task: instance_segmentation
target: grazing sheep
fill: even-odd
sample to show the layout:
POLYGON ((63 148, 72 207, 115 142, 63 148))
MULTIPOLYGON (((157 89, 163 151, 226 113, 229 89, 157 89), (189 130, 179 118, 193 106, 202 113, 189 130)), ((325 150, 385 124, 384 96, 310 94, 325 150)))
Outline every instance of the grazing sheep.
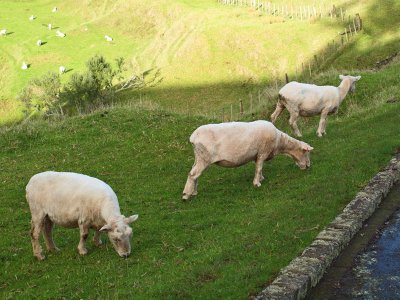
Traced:
POLYGON ((127 217, 121 215, 117 197, 109 185, 98 179, 81 174, 75 173, 47 171, 34 175, 29 181, 26 187, 26 196, 32 216, 31 223, 31 238, 34 255, 40 260, 44 259, 39 241, 40 233, 43 229, 43 234, 48 252, 58 250, 52 238, 53 225, 57 224, 69 228, 80 228, 80 241, 77 249, 82 256, 88 253, 85 244, 90 227, 96 231, 92 241, 98 246, 102 243, 100 239, 100 232, 107 232, 112 245, 121 257, 126 257, 130 255, 131 249, 130 240, 132 236, 132 228, 128 225, 137 220, 138 214, 127 217))
POLYGON ((37 18, 33 15, 32 14, 29 18, 30 21, 32 21, 37 18))
POLYGON ((6 36, 7 34, 7 29, 1 29, 0 32, 0 36, 6 36))
POLYGON ((289 123, 295 133, 298 137, 302 136, 297 125, 297 120, 299 116, 308 117, 317 115, 321 115, 317 134, 320 138, 324 134, 326 134, 326 119, 328 114, 337 113, 339 106, 348 93, 349 92, 355 92, 355 84, 362 76, 348 76, 340 75, 339 77, 342 81, 338 87, 330 86, 320 86, 295 82, 291 82, 285 85, 279 92, 279 99, 275 111, 270 117, 273 124, 286 106, 290 114, 289 123))
POLYGON ((214 164, 224 167, 237 167, 245 164, 251 161, 255 161, 256 165, 255 177, 252 184, 257 187, 261 186, 261 181, 265 179, 262 174, 262 170, 264 161, 270 160, 276 155, 280 153, 286 154, 292 157, 298 166, 302 169, 310 168, 309 152, 314 148, 304 142, 299 141, 278 130, 271 122, 258 120, 253 122, 235 122, 216 124, 210 124, 201 126, 194 131, 190 137, 190 141, 194 148, 195 162, 188 176, 184 189, 182 198, 185 200, 197 194, 197 182, 199 177, 202 173, 209 165, 214 164))
POLYGON ((41 46, 42 45, 42 41, 40 40, 39 40, 36 42, 37 46, 41 46))
POLYGON ((105 35, 105 37, 106 41, 111 42, 113 41, 113 38, 107 35, 105 35))
POLYGON ((56 32, 56 36, 61 37, 65 37, 66 35, 66 34, 58 30, 56 32))
POLYGON ((23 61, 21 68, 23 70, 29 69, 28 68, 29 66, 24 62, 23 61))
POLYGON ((64 66, 60 66, 59 69, 59 73, 61 74, 65 73, 66 69, 64 66))
POLYGON ((56 8, 55 6, 52 10, 53 13, 57 12, 58 10, 57 6, 56 8))
POLYGON ((48 26, 47 26, 49 30, 52 30, 52 24, 48 24, 48 26))

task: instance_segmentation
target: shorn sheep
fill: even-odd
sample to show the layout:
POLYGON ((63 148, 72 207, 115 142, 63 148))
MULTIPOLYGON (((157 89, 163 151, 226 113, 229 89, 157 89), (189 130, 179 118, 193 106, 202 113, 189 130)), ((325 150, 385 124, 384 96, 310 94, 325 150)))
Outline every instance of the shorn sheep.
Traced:
POLYGON ((206 168, 212 164, 216 164, 223 167, 237 167, 245 164, 251 161, 255 161, 256 165, 256 169, 253 184, 255 187, 259 187, 264 179, 262 171, 264 161, 270 160, 276 155, 280 153, 289 155, 301 169, 307 169, 310 165, 309 152, 314 148, 304 142, 299 141, 278 130, 271 122, 258 120, 253 122, 235 122, 216 124, 210 124, 201 126, 194 131, 190 137, 190 141, 194 147, 195 162, 188 176, 184 189, 182 198, 185 200, 197 194, 197 188, 198 178, 206 168))
POLYGON ((56 32, 56 36, 61 37, 62 37, 62 38, 66 36, 66 34, 58 30, 56 32))
POLYGON ((320 137, 326 133, 326 119, 329 114, 337 113, 339 107, 349 91, 354 93, 356 82, 361 79, 361 76, 348 76, 340 75, 339 77, 342 81, 338 87, 332 86, 320 86, 295 82, 290 82, 283 87, 279 92, 279 99, 274 112, 270 117, 273 124, 286 107, 290 115, 289 123, 293 130, 296 136, 300 137, 302 136, 297 125, 297 120, 299 116, 308 117, 319 115, 321 116, 318 129, 316 134, 320 137))
POLYGON ((113 41, 113 38, 107 35, 105 35, 105 37, 106 41, 111 42, 113 41))
POLYGON ((34 256, 40 260, 44 259, 39 241, 40 234, 42 230, 48 252, 58 250, 52 238, 53 225, 57 224, 69 228, 80 228, 80 241, 77 249, 82 256, 88 253, 85 244, 90 228, 96 230, 92 241, 98 246, 102 243, 100 239, 100 232, 106 232, 114 248, 121 257, 126 257, 130 255, 131 249, 130 241, 132 236, 132 228, 128 225, 137 220, 138 214, 127 217, 121 215, 117 197, 109 185, 98 179, 81 174, 75 173, 47 171, 34 175, 29 181, 26 187, 26 197, 31 213, 31 238, 34 256))
POLYGON ((7 29, 1 29, 0 32, 0 36, 6 36, 7 34, 7 29))

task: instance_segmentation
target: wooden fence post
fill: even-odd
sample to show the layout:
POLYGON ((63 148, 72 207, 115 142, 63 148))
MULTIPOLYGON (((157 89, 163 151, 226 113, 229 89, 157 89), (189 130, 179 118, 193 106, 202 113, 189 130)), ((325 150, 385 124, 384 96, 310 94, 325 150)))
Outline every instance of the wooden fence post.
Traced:
POLYGON ((240 116, 243 116, 243 103, 241 99, 240 102, 240 116))

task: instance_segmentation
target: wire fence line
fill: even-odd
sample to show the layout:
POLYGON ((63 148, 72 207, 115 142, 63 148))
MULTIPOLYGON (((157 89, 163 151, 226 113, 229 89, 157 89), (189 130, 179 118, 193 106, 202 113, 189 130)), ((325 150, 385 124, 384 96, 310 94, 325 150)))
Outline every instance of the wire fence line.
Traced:
POLYGON ((313 18, 323 18, 325 17, 339 19, 343 21, 345 20, 346 10, 341 7, 339 8, 332 4, 322 4, 322 3, 310 5, 301 5, 293 4, 293 1, 289 4, 277 3, 268 1, 252 0, 217 0, 218 3, 225 5, 247 7, 255 8, 254 9, 272 16, 278 16, 295 19, 305 20, 313 18))

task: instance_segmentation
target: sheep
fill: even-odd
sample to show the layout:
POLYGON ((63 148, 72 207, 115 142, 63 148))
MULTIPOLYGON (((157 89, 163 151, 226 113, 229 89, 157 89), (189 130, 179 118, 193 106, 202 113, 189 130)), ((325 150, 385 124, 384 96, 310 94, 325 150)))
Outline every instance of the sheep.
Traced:
POLYGON ((1 29, 0 32, 0 36, 6 36, 7 34, 7 29, 1 29))
POLYGON ((64 66, 60 66, 59 69, 59 73, 61 74, 65 73, 66 69, 64 66))
POLYGON ((319 137, 326 133, 326 119, 329 114, 337 113, 339 106, 349 92, 355 92, 355 83, 362 78, 359 76, 348 76, 340 75, 339 77, 342 81, 338 87, 330 86, 320 86, 295 82, 290 82, 283 87, 279 92, 279 99, 275 110, 271 116, 272 123, 275 123, 277 118, 286 107, 290 114, 289 123, 293 130, 296 136, 300 137, 302 136, 296 123, 299 116, 308 117, 320 114, 321 116, 317 133, 319 137))
POLYGON ((292 157, 298 166, 302 169, 306 169, 310 167, 310 163, 309 152, 314 148, 304 142, 299 141, 279 130, 271 123, 267 121, 259 120, 252 122, 235 122, 216 124, 210 124, 201 126, 194 131, 190 137, 190 141, 194 148, 195 162, 188 176, 183 192, 182 199, 187 200, 192 196, 197 195, 197 183, 199 177, 202 173, 209 165, 214 164, 224 167, 237 167, 245 164, 251 161, 255 161, 256 165, 256 169, 253 184, 256 187, 260 187, 263 179, 262 170, 264 161, 270 160, 276 155, 280 153, 286 154, 292 157))
POLYGON ((66 35, 66 34, 58 30, 56 32, 56 36, 61 37, 65 37, 66 35))
POLYGON ((105 35, 105 37, 106 41, 111 42, 113 41, 113 38, 107 35, 105 35))
POLYGON ((29 18, 30 21, 32 21, 37 18, 33 15, 32 14, 29 18))
POLYGON ((99 179, 78 173, 46 171, 35 175, 30 179, 26 187, 26 197, 31 213, 31 239, 34 255, 39 261, 44 259, 39 241, 40 234, 42 230, 47 249, 51 252, 58 250, 52 238, 52 231, 54 224, 69 228, 80 228, 80 241, 78 245, 79 254, 86 255, 87 251, 85 244, 90 228, 95 230, 93 241, 97 247, 101 245, 100 232, 106 232, 112 244, 119 256, 126 257, 130 255, 131 249, 130 240, 132 236, 132 228, 128 225, 138 219, 138 215, 126 217, 120 213, 120 209, 116 195, 109 185, 99 179))
POLYGON ((21 66, 21 69, 24 70, 28 69, 29 68, 28 63, 27 65, 24 61, 21 66))
POLYGON ((48 24, 47 28, 48 26, 48 30, 52 30, 52 24, 48 24))
POLYGON ((42 45, 42 41, 40 40, 39 39, 36 43, 37 46, 41 46, 42 45))
POLYGON ((57 6, 56 8, 55 6, 52 10, 53 13, 57 12, 58 10, 57 6))

